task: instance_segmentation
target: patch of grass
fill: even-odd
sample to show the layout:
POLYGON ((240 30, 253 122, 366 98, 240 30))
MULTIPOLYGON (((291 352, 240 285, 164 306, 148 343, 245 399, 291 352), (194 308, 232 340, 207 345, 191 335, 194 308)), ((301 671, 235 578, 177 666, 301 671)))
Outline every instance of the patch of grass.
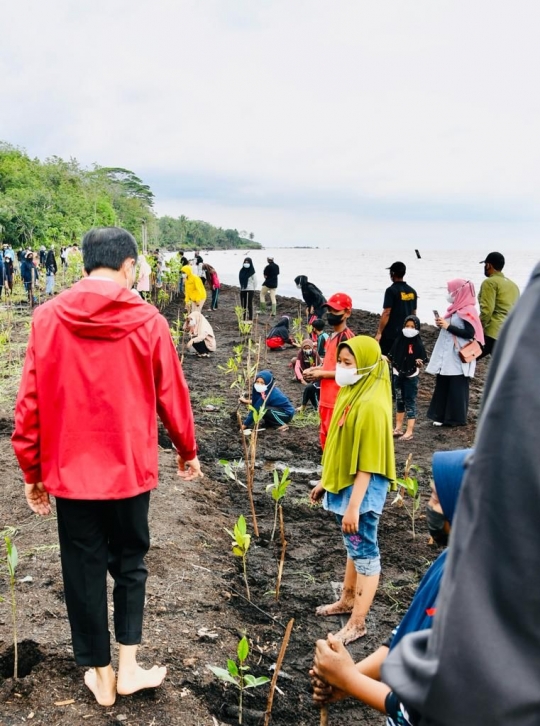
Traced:
POLYGON ((318 411, 309 411, 307 412, 298 412, 294 417, 288 426, 299 428, 312 427, 319 427, 320 423, 320 419, 318 411))
POLYGON ((204 406, 212 405, 213 406, 221 406, 225 404, 225 398, 222 396, 208 396, 201 399, 200 403, 204 406))

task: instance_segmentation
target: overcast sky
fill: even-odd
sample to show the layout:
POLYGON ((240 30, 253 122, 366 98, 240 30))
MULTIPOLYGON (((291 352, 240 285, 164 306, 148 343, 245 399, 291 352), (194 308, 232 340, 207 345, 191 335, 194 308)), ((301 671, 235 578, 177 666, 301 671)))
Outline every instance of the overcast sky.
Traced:
POLYGON ((380 244, 468 245, 474 241, 529 246, 536 244, 540 215, 540 82, 539 0, 94 0, 85 3, 70 0, 7 0, 2 4, 3 30, 0 52, 0 138, 25 148, 31 156, 73 156, 86 165, 122 166, 134 170, 156 192, 156 213, 206 220, 220 226, 252 231, 266 245, 342 246, 380 244))

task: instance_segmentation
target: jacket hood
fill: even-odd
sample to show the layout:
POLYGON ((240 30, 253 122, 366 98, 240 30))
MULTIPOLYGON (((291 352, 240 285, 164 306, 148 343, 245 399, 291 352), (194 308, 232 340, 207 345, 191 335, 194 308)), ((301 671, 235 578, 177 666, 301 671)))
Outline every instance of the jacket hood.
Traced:
POLYGON ((156 308, 143 300, 140 296, 112 281, 93 278, 84 278, 42 308, 54 305, 54 311, 63 324, 75 335, 86 338, 117 340, 123 338, 155 317, 159 314, 156 308))
POLYGON ((190 265, 186 265, 181 268, 181 273, 186 274, 187 277, 193 276, 193 274, 194 274, 190 265))

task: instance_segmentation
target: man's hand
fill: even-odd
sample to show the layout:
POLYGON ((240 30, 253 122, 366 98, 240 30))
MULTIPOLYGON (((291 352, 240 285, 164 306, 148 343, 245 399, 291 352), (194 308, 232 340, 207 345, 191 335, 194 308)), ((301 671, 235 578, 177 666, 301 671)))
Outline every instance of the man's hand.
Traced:
POLYGON ((34 484, 25 484, 25 496, 28 504, 32 511, 42 516, 50 515, 51 511, 51 508, 49 496, 42 483, 36 483, 34 484))
POLYGON ((377 342, 380 342, 382 335, 380 332, 377 332, 374 337, 377 342))
POLYGON ((178 476, 187 481, 193 480, 197 478, 203 478, 204 476, 197 456, 191 460, 185 461, 179 456, 177 457, 178 467, 178 476))

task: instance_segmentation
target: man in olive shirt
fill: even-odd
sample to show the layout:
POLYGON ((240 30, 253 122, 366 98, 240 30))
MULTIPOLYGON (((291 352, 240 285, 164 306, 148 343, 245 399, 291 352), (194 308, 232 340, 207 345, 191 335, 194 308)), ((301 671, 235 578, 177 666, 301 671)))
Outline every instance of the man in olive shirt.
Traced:
POLYGON ((519 287, 503 275, 502 270, 505 264, 505 257, 500 252, 492 252, 479 264, 484 264, 484 273, 487 279, 483 281, 478 296, 480 311, 480 319, 484 330, 485 342, 482 355, 477 360, 491 354, 503 323, 511 309, 517 301, 520 295, 519 287))

